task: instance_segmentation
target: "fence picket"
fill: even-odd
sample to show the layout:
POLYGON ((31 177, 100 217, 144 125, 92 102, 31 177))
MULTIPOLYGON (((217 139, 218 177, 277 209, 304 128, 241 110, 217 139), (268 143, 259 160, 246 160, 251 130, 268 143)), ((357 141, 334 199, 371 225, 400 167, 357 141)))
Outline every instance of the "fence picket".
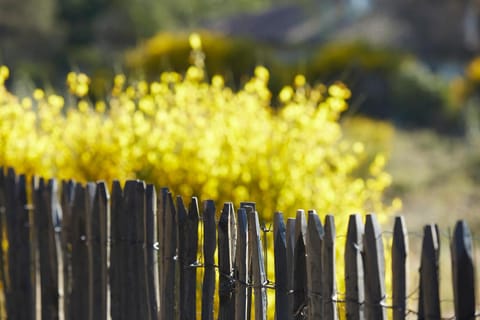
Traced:
MULTIPOLYGON (((252 303, 253 295, 252 286, 247 286, 247 319, 251 319, 252 303)), ((251 284, 253 275, 252 272, 252 259, 251 255, 247 254, 246 258, 247 260, 247 277, 246 279, 247 283, 251 284)), ((253 211, 256 211, 256 203, 254 202, 249 201, 247 202, 241 202, 240 205, 241 208, 245 208, 247 215, 247 230, 248 228, 248 217, 249 207, 253 208, 253 211)), ((247 237, 247 239, 247 249, 249 241, 247 237)), ((249 238, 248 234, 248 230, 247 235, 249 238)))
POLYGON ((8 275, 9 281, 5 282, 7 311, 9 318, 16 319, 34 319, 35 315, 35 278, 31 276, 35 271, 34 267, 36 263, 32 259, 32 251, 36 248, 31 243, 31 225, 32 225, 27 206, 26 177, 23 175, 17 176, 12 168, 9 168, 5 180, 4 188, 5 192, 5 209, 6 217, 7 237, 9 245, 7 258, 8 260, 8 275))
POLYGON ((118 320, 125 319, 125 315, 124 310, 127 306, 125 299, 124 301, 125 269, 125 242, 123 232, 124 221, 123 212, 123 191, 119 181, 115 180, 112 185, 111 205, 110 226, 111 247, 110 252, 110 265, 109 272, 110 292, 111 302, 110 307, 110 312, 112 320, 118 320))
POLYGON ((178 261, 180 265, 179 280, 179 295, 180 299, 179 304, 179 319, 187 319, 187 315, 189 306, 187 305, 185 296, 186 294, 186 286, 188 285, 186 282, 186 274, 188 270, 188 267, 186 267, 186 247, 188 243, 187 240, 188 217, 188 213, 181 196, 177 196, 176 199, 177 212, 178 234, 178 261))
POLYGON ((159 277, 157 265, 158 261, 157 243, 158 239, 157 234, 157 204, 156 191, 154 185, 148 183, 146 190, 146 210, 145 215, 146 225, 146 246, 147 250, 146 255, 148 296, 150 311, 150 320, 158 319, 159 313, 158 306, 159 296, 158 279, 159 277))
POLYGON ((234 316, 233 281, 233 263, 230 250, 232 246, 231 247, 232 238, 230 230, 230 223, 232 215, 231 214, 234 210, 232 203, 225 203, 221 213, 218 225, 218 257, 219 279, 219 315, 218 319, 230 319, 234 316))
POLYGON ((197 267, 198 263, 197 259, 198 243, 198 234, 199 212, 198 200, 196 197, 192 197, 189 207, 186 232, 185 264, 184 268, 185 272, 185 281, 186 285, 185 292, 185 303, 188 308, 184 314, 184 319, 192 320, 196 318, 196 306, 197 304, 196 299, 197 267))
POLYGON ((324 231, 325 229, 324 239, 322 243, 322 265, 323 279, 322 283, 324 308, 324 319, 338 319, 337 306, 336 278, 335 275, 335 243, 336 233, 334 219, 333 215, 327 215, 325 218, 324 231))
POLYGON ((465 221, 461 220, 456 223, 453 238, 451 244, 453 283, 455 306, 455 315, 457 319, 471 319, 475 318, 475 272, 473 260, 472 237, 469 229, 465 221))
POLYGON ((393 320, 402 320, 406 318, 407 304, 407 274, 408 268, 407 264, 408 250, 408 238, 407 231, 404 219, 402 216, 397 216, 395 219, 393 235, 392 252, 392 299, 394 308, 393 309, 393 320))
POLYGON ((236 246, 234 267, 236 283, 235 292, 235 320, 247 320, 247 274, 248 270, 247 259, 247 216, 245 208, 239 208, 237 212, 236 246))
POLYGON ((307 228, 304 210, 298 210, 297 212, 295 226, 295 242, 293 268, 293 305, 294 319, 303 319, 307 316, 306 312, 307 304, 307 280, 306 257, 306 228, 307 228))
POLYGON ((322 286, 322 245, 324 234, 324 230, 318 215, 315 210, 309 210, 308 215, 306 239, 306 251, 307 257, 306 261, 307 265, 307 281, 308 289, 307 287, 308 299, 308 319, 320 319, 323 315, 322 286))
POLYGON ((107 188, 104 182, 99 182, 97 185, 91 219, 91 227, 92 273, 94 286, 93 287, 93 308, 92 313, 94 319, 107 319, 107 220, 109 213, 109 197, 107 188))
POLYGON ((163 230, 164 234, 163 240, 164 238, 163 275, 162 288, 160 289, 163 295, 163 299, 161 303, 162 307, 162 318, 167 319, 174 319, 176 312, 177 302, 175 298, 176 288, 175 289, 176 275, 177 234, 176 211, 171 193, 167 192, 164 199, 165 200, 163 213, 165 226, 163 230))
POLYGON ((61 202, 62 213, 61 226, 61 241, 62 263, 63 270, 62 271, 62 278, 63 287, 60 289, 63 294, 63 309, 64 319, 70 319, 70 299, 72 284, 72 263, 71 259, 72 257, 71 253, 72 243, 72 211, 74 198, 75 184, 72 180, 68 181, 62 181, 61 202))
POLYGON ((125 257, 126 259, 121 263, 125 263, 126 267, 124 276, 126 285, 123 289, 128 292, 128 296, 125 296, 125 304, 128 301, 129 308, 125 310, 127 319, 141 318, 139 316, 140 302, 138 281, 139 261, 137 260, 138 256, 139 245, 137 237, 137 228, 136 195, 137 182, 133 180, 126 181, 123 193, 123 197, 124 209, 122 213, 123 217, 122 221, 124 225, 122 228, 123 234, 122 240, 125 244, 124 248, 126 253, 125 257))
POLYGON ((361 216, 357 214, 352 214, 349 218, 347 236, 344 256, 346 297, 346 315, 348 319, 355 320, 364 319, 364 301, 365 299, 364 274, 362 253, 363 247, 363 225, 361 216))
POLYGON ((275 320, 288 320, 288 302, 287 275, 286 238, 286 228, 283 217, 282 212, 276 212, 274 219, 274 242, 275 286, 275 320))
MULTIPOLYGON (((63 181, 61 197, 62 219, 57 221, 57 188, 54 180, 34 179, 32 186, 33 207, 28 203, 26 177, 9 168, 7 176, 0 166, 0 238, 7 237, 8 250, 2 245, 0 255, 0 280, 3 284, 8 319, 35 319, 37 309, 43 318, 84 319, 196 319, 196 285, 199 211, 197 198, 192 198, 188 212, 181 197, 177 197, 175 206, 170 192, 164 187, 157 197, 154 186, 140 181, 127 181, 123 191, 118 181, 113 182, 111 199, 104 183, 76 184, 72 181, 63 181), (42 306, 35 306, 36 267, 38 266, 42 306), (110 281, 110 309, 108 311, 107 280, 110 281), (55 233, 60 225, 60 237, 55 233)), ((204 233, 203 245, 204 271, 201 319, 213 319, 216 271, 219 275, 219 319, 250 319, 251 308, 250 291, 254 290, 255 319, 267 319, 266 276, 260 226, 255 204, 251 202, 242 203, 236 218, 232 203, 225 203, 217 226, 215 220, 215 203, 208 199, 203 206, 204 233), (218 266, 214 266, 214 255, 218 239, 218 266)), ((277 211, 274 220, 275 296, 275 319, 338 319, 335 264, 335 242, 336 234, 333 216, 326 215, 324 229, 316 212, 309 209, 307 221, 303 210, 299 210, 295 219, 288 219, 286 226, 282 214, 277 211)), ((384 250, 381 230, 374 215, 367 215, 364 229, 359 215, 350 215, 345 249, 346 319, 386 319, 384 250)), ((472 237, 465 221, 458 221, 450 244, 455 304, 455 318, 472 320, 478 314, 475 310, 475 275, 472 247, 472 237)), ((439 294, 439 229, 437 225, 425 225, 422 244, 418 315, 418 319, 441 319, 439 294)), ((403 217, 396 217, 393 231, 392 254, 392 314, 394 320, 405 319, 407 314, 407 277, 408 235, 403 217)))
POLYGON ((134 241, 136 269, 136 283, 138 299, 137 302, 137 317, 140 319, 151 319, 151 311, 148 288, 147 281, 148 270, 147 263, 147 250, 151 250, 153 248, 147 246, 146 231, 146 184, 142 181, 135 181, 134 188, 134 210, 133 212, 135 224, 132 224, 134 231, 134 241))
MULTIPOLYGON (((21 310, 16 311, 15 306, 17 303, 19 292, 18 288, 19 286, 17 273, 19 269, 14 267, 18 264, 19 246, 18 236, 19 238, 17 216, 18 218, 16 201, 18 192, 17 178, 13 169, 14 168, 9 168, 5 180, 5 185, 4 189, 5 193, 5 206, 6 230, 7 240, 9 244, 7 251, 7 262, 8 264, 5 284, 5 296, 7 313, 9 317, 19 318, 21 310)), ((31 303, 35 306, 35 300, 32 299, 31 303)), ((34 313, 28 318, 32 319, 34 313)), ((31 282, 29 286, 33 286, 31 282)))
POLYGON ((167 208, 166 207, 168 200, 168 196, 169 192, 168 188, 164 187, 160 189, 159 194, 157 198, 157 231, 159 242, 158 251, 158 257, 159 289, 159 311, 160 319, 165 318, 166 314, 166 310, 170 307, 165 305, 166 295, 170 293, 165 292, 165 271, 167 263, 166 250, 165 248, 167 240, 166 239, 167 236, 166 231, 166 219, 167 215, 166 212, 167 208))
POLYGON ((423 303, 422 312, 423 313, 418 316, 427 319, 438 319, 441 317, 439 293, 439 241, 437 229, 434 225, 426 225, 424 228, 424 233, 422 245, 421 263, 420 270, 421 301, 423 303))
POLYGON ((58 275, 58 261, 56 247, 54 224, 53 217, 56 213, 53 198, 56 191, 56 182, 52 179, 47 184, 43 178, 35 178, 34 187, 34 217, 38 246, 40 279, 41 305, 41 313, 42 319, 59 319, 59 313, 58 275))
POLYGON ((386 319, 386 312, 383 306, 385 299, 385 271, 384 250, 380 227, 375 215, 370 214, 366 216, 364 240, 365 278, 365 317, 368 319, 386 319))
POLYGON ((292 318, 294 314, 294 305, 293 292, 294 262, 295 237, 295 226, 296 220, 293 218, 288 218, 286 228, 286 246, 287 268, 287 277, 288 299, 288 312, 289 318, 292 318))
MULTIPOLYGON (((5 233, 6 231, 6 219, 5 214, 6 210, 5 185, 5 177, 4 168, 0 166, 0 238, 2 241, 7 237, 5 233)), ((7 282, 6 258, 6 253, 3 247, 4 246, 0 246, 0 280, 2 284, 3 291, 5 302, 5 304, 8 304, 9 296, 8 298, 7 294, 9 290, 7 282)), ((6 310, 4 310, 3 305, 4 304, 0 304, 0 316, 6 316, 6 310)))
POLYGON ((254 289, 254 293, 255 297, 254 301, 255 309, 255 320, 265 320, 267 315, 267 301, 265 283, 266 285, 266 276, 264 260, 261 238, 261 231, 257 212, 255 211, 253 207, 247 207, 248 237, 248 243, 247 248, 249 257, 251 257, 251 266, 252 274, 251 283, 254 289))
POLYGON ((91 319, 91 288, 90 261, 91 257, 89 253, 89 248, 86 241, 89 239, 87 216, 88 204, 89 198, 88 193, 88 187, 85 187, 80 184, 76 184, 74 204, 72 212, 72 288, 70 300, 71 311, 69 311, 72 319, 91 319))
POLYGON ((216 248, 216 237, 215 208, 215 203, 211 200, 204 201, 203 210, 204 234, 203 244, 204 266, 204 276, 202 290, 202 320, 213 320, 214 316, 214 303, 215 281, 214 256, 214 252, 216 248))

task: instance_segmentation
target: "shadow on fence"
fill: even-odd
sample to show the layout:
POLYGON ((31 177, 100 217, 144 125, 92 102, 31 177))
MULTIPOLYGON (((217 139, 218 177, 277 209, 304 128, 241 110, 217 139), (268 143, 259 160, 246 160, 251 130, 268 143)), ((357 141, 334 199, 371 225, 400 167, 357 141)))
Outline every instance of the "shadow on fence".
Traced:
MULTIPOLYGON (((43 319, 197 319, 197 309, 201 311, 201 319, 214 319, 214 295, 219 297, 218 319, 249 319, 253 313, 256 319, 267 319, 267 290, 275 290, 275 319, 338 319, 340 304, 348 319, 386 319, 387 309, 392 309, 393 319, 405 319, 409 314, 421 319, 441 319, 439 287, 439 229, 434 225, 424 226, 420 268, 419 299, 417 306, 408 306, 407 276, 408 235, 404 219, 396 216, 393 232, 391 305, 386 301, 384 246, 380 227, 374 215, 367 215, 364 224, 360 215, 351 215, 348 223, 345 250, 345 294, 339 299, 336 284, 335 241, 336 237, 334 217, 328 214, 322 222, 316 212, 299 210, 295 218, 284 219, 281 213, 275 213, 273 231, 275 282, 267 280, 261 227, 254 203, 244 202, 236 212, 232 203, 226 203, 220 211, 211 200, 203 202, 201 211, 196 197, 186 206, 181 197, 174 198, 167 188, 158 191, 141 181, 127 181, 123 188, 117 181, 112 184, 111 195, 103 182, 82 185, 69 181, 58 186, 55 180, 36 178, 29 184, 23 175, 16 176, 14 169, 0 170, 0 230, 4 245, 0 257, 0 278, 3 282, 7 319, 36 319, 39 309, 43 319), (197 268, 203 268, 202 296, 197 302, 197 268), (217 250, 217 265, 213 258, 217 250), (202 223, 203 233, 198 232, 202 223), (198 253, 200 243, 203 247, 198 253)), ((469 319, 477 317, 475 306, 475 282, 471 235, 466 222, 458 221, 451 242, 455 319, 469 319)))

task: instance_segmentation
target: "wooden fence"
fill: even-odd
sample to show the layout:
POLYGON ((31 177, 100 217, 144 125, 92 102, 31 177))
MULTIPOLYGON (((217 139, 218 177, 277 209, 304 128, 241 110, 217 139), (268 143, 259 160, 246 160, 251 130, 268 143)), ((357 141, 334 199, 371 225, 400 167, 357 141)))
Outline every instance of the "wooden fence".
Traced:
MULTIPOLYGON (((387 310, 392 309, 393 319, 405 319, 410 313, 419 319, 441 319, 439 291, 439 230, 433 225, 426 225, 423 231, 418 302, 415 306, 408 306, 407 275, 408 235, 403 217, 397 217, 393 228, 392 263, 392 293, 385 291, 384 245, 380 228, 375 215, 367 215, 364 223, 359 215, 351 215, 348 223, 345 252, 345 294, 341 296, 337 293, 335 251, 336 230, 333 216, 327 215, 322 223, 316 212, 299 210, 295 219, 284 220, 281 213, 275 213, 273 233, 275 279, 267 279, 262 232, 254 203, 242 203, 236 212, 231 203, 226 203, 220 211, 211 200, 204 201, 200 210, 197 198, 192 198, 187 208, 180 196, 174 199, 168 189, 157 190, 141 181, 128 181, 123 188, 117 181, 113 183, 110 196, 104 183, 77 184, 70 181, 59 184, 36 177, 31 183, 10 169, 5 173, 0 169, 0 195, 2 246, 0 277, 4 288, 7 319, 38 319, 40 314, 42 319, 213 319, 215 314, 220 319, 272 319, 272 314, 267 315, 267 302, 275 305, 275 319, 338 319, 340 304, 349 319, 386 319, 387 310), (200 268, 204 271, 201 283, 201 299, 197 299, 197 272, 200 268), (267 301, 267 290, 274 290, 275 301, 267 301), (218 295, 218 306, 214 307, 214 295, 218 295), (387 304, 387 295, 393 297, 387 304)), ((472 238, 465 221, 456 224, 451 244, 455 314, 456 319, 471 319, 478 316, 475 310, 475 273, 472 255, 472 238)))

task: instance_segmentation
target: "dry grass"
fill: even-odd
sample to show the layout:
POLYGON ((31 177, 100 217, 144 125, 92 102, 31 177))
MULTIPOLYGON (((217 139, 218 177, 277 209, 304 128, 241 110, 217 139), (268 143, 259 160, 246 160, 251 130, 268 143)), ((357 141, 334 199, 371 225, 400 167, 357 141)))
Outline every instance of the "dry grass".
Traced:
MULTIPOLYGON (((394 184, 390 194, 402 197, 404 206, 401 212, 405 217, 409 233, 410 251, 410 292, 414 292, 418 281, 419 256, 421 251, 421 235, 423 226, 430 223, 435 223, 439 225, 441 234, 440 239, 440 274, 441 282, 440 286, 443 316, 453 316, 453 291, 451 277, 451 267, 449 247, 450 237, 457 220, 462 219, 467 221, 474 236, 475 257, 478 267, 480 263, 480 216, 478 212, 480 208, 480 186, 476 176, 475 168, 471 164, 475 162, 476 158, 480 158, 480 151, 475 150, 463 140, 440 136, 430 131, 397 131, 392 141, 391 152, 391 157, 388 170, 393 176, 394 184)), ((410 303, 410 308, 416 310, 418 306, 417 295, 413 293, 410 303)))

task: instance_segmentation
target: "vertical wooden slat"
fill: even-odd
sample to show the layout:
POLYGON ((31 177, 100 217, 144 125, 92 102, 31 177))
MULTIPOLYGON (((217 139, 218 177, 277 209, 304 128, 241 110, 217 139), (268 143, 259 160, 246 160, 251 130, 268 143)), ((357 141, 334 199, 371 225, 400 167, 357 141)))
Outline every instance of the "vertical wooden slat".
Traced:
POLYGON ((110 233, 111 241, 109 277, 111 302, 110 307, 111 311, 110 311, 112 320, 125 319, 124 308, 128 307, 123 299, 124 286, 125 286, 124 277, 124 271, 126 263, 125 248, 125 242, 122 227, 124 226, 123 207, 123 191, 119 181, 115 180, 112 185, 110 224, 110 233))
POLYGON ((287 269, 286 227, 284 221, 282 213, 276 211, 274 219, 274 242, 275 276, 275 320, 285 320, 289 319, 288 314, 287 269))
MULTIPOLYGON (((251 319, 252 303, 253 295, 252 286, 247 286, 247 315, 246 315, 248 319, 251 319)), ((251 284, 253 275, 251 266, 252 264, 252 258, 248 253, 246 258, 247 260, 247 283, 251 284)), ((255 210, 256 212, 256 203, 250 201, 240 202, 240 208, 244 208, 246 210, 247 214, 247 221, 248 219, 248 208, 252 208, 254 212, 255 210)), ((248 235, 247 237, 247 250, 248 248, 248 235)), ((247 229, 248 227, 248 221, 247 223, 247 229)))
POLYGON ((147 280, 148 271, 147 264, 147 250, 151 249, 147 247, 146 230, 146 184, 142 181, 137 181, 135 187, 135 221, 136 219, 135 228, 135 236, 134 241, 136 245, 137 275, 136 282, 137 280, 138 296, 138 310, 137 314, 140 319, 151 319, 151 312, 147 280))
POLYGON ((255 320, 265 320, 266 318, 267 304, 266 289, 264 285, 266 284, 266 274, 265 270, 264 257, 261 240, 260 226, 257 212, 255 211, 253 207, 247 207, 248 237, 247 251, 252 260, 252 284, 254 288, 255 302, 255 320))
POLYGON ((366 218, 364 240, 365 270, 365 315, 367 319, 386 319, 386 311, 383 305, 385 301, 385 271, 384 250, 380 227, 375 215, 368 214, 366 218))
POLYGON ((186 265, 187 238, 188 218, 188 213, 181 196, 177 196, 176 200, 177 208, 178 237, 178 261, 180 265, 179 280, 179 288, 180 292, 179 295, 180 299, 179 304, 179 319, 186 319, 189 307, 186 303, 185 294, 186 296, 186 273, 189 268, 186 265))
POLYGON ((71 181, 62 181, 61 205, 62 209, 61 232, 61 248, 62 252, 63 280, 63 286, 62 290, 63 294, 63 307, 64 319, 70 319, 70 298, 72 286, 72 208, 74 199, 75 183, 71 181))
POLYGON ((248 270, 247 259, 247 240, 248 236, 247 233, 248 227, 246 209, 244 208, 239 208, 237 212, 236 246, 235 265, 234 267, 235 271, 235 279, 237 280, 235 288, 235 320, 247 320, 247 285, 246 287, 248 270))
POLYGON ((218 319, 226 320, 234 317, 233 274, 233 263, 230 251, 231 249, 231 243, 232 237, 230 231, 230 227, 231 213, 234 211, 232 203, 225 203, 221 213, 218 225, 218 260, 219 282, 219 314, 218 319))
POLYGON ((27 180, 26 176, 22 174, 16 178, 17 184, 15 201, 17 206, 16 210, 18 225, 19 252, 18 255, 19 259, 15 267, 18 271, 20 287, 17 288, 20 294, 18 303, 16 307, 21 306, 19 314, 22 315, 21 319, 30 319, 35 318, 36 310, 35 299, 36 301, 35 275, 31 277, 37 267, 33 258, 37 249, 35 243, 34 232, 34 222, 30 200, 28 199, 27 190, 27 180))
POLYGON ((457 319, 475 319, 475 272, 473 258, 472 237, 466 221, 461 220, 456 223, 453 238, 451 244, 453 283, 455 307, 455 315, 457 319))
POLYGON ((130 301, 129 318, 148 319, 150 310, 148 296, 148 288, 146 282, 147 269, 146 266, 146 246, 145 221, 146 209, 145 186, 144 182, 131 180, 126 182, 124 193, 124 197, 126 212, 125 212, 128 225, 126 226, 128 246, 127 277, 127 288, 124 288, 129 294, 130 301))
MULTIPOLYGON (((16 201, 18 192, 17 179, 15 172, 12 168, 8 168, 7 176, 5 178, 5 209, 7 241, 9 245, 7 251, 7 261, 8 265, 4 291, 5 293, 7 316, 14 319, 19 318, 21 310, 16 311, 15 306, 17 303, 19 293, 18 286, 19 287, 17 274, 18 270, 14 265, 18 263, 19 247, 19 239, 17 216, 18 218, 16 201)), ((31 303, 34 304, 33 296, 31 303)))
POLYGON ((293 305, 294 319, 303 319, 307 316, 306 312, 307 302, 307 280, 306 257, 306 228, 307 228, 304 210, 298 210, 297 212, 295 226, 295 245, 294 252, 293 275, 293 305))
POLYGON ((294 312, 293 307, 294 307, 293 300, 293 281, 294 259, 295 237, 295 218, 288 218, 286 228, 286 246, 287 268, 287 277, 288 299, 288 312, 289 318, 293 317, 294 312))
POLYGON ((94 285, 93 280, 93 267, 92 244, 93 240, 91 230, 91 222, 95 199, 95 195, 97 191, 97 184, 93 182, 88 182, 86 185, 86 212, 85 216, 86 232, 86 241, 88 258, 87 263, 85 267, 88 271, 88 283, 89 319, 93 319, 93 303, 94 305, 93 292, 94 285))
POLYGON ((320 319, 323 315, 322 286, 322 244, 324 236, 324 230, 320 220, 315 210, 309 210, 308 213, 307 232, 306 237, 307 266, 308 291, 308 319, 320 319))
POLYGON ((164 243, 163 252, 163 268, 162 272, 163 277, 161 291, 163 298, 161 302, 162 309, 162 314, 161 318, 168 319, 174 319, 176 310, 175 291, 176 272, 177 238, 177 233, 176 212, 171 192, 167 192, 163 197, 164 201, 162 213, 164 221, 163 236, 164 243))
MULTIPOLYGON (((0 240, 2 244, 6 236, 6 219, 5 214, 6 210, 5 193, 5 174, 4 168, 0 166, 0 240)), ((0 306, 0 317, 2 316, 7 317, 6 311, 4 307, 6 308, 6 300, 9 298, 5 296, 8 289, 7 285, 6 255, 3 245, 0 245, 0 280, 2 284, 3 294, 4 299, 0 306)))
POLYGON ((54 204, 52 204, 53 194, 56 190, 56 182, 51 180, 46 184, 43 178, 41 178, 35 182, 34 191, 35 224, 38 244, 40 269, 41 315, 42 319, 59 319, 59 313, 58 276, 58 266, 55 237, 55 232, 53 222, 53 214, 54 204))
POLYGON ((421 292, 422 296, 421 301, 423 302, 422 311, 418 318, 433 319, 439 319, 441 316, 439 294, 439 241, 437 229, 434 225, 426 225, 424 228, 424 234, 422 244, 421 266, 420 269, 421 292))
POLYGON ((32 259, 32 251, 35 247, 31 245, 31 239, 30 235, 32 223, 30 221, 26 189, 26 177, 23 175, 17 176, 12 168, 9 168, 5 182, 5 208, 7 228, 7 237, 9 245, 8 252, 8 280, 6 283, 6 289, 7 309, 8 319, 34 319, 35 315, 35 288, 32 276, 34 262, 32 259))
POLYGON ((92 314, 94 319, 107 319, 107 219, 109 207, 109 197, 107 188, 104 182, 99 182, 96 189, 92 211, 91 222, 91 238, 92 262, 93 294, 92 314))
POLYGON ((364 301, 365 297, 364 284, 364 275, 362 255, 363 243, 363 225, 361 217, 359 214, 354 214, 349 217, 348 229, 344 257, 345 255, 345 277, 346 299, 346 315, 348 319, 357 320, 364 319, 364 301))
POLYGON ((186 307, 183 313, 183 319, 188 320, 196 319, 196 283, 197 271, 196 267, 198 263, 197 259, 198 239, 198 231, 199 215, 198 198, 193 197, 190 202, 187 221, 187 227, 185 230, 186 243, 185 250, 185 266, 184 264, 185 281, 184 298, 186 307))
POLYGON ((215 203, 211 200, 204 201, 203 211, 204 233, 204 242, 203 246, 205 266, 202 290, 202 320, 213 320, 214 314, 214 303, 215 281, 214 252, 216 248, 216 234, 215 211, 215 203))
POLYGON ((126 266, 126 286, 121 290, 128 292, 128 296, 125 296, 125 303, 129 304, 128 308, 125 312, 127 319, 134 319, 139 318, 140 304, 138 276, 139 267, 138 252, 139 249, 137 239, 137 221, 138 217, 136 213, 137 181, 133 180, 129 180, 125 182, 124 193, 124 208, 123 213, 124 217, 122 229, 124 234, 126 255, 126 260, 123 262, 126 266))
POLYGON ((322 284, 324 307, 324 319, 338 319, 337 305, 336 298, 337 300, 335 269, 335 241, 336 235, 334 219, 333 215, 327 215, 325 218, 325 230, 324 239, 322 243, 322 265, 323 279, 322 284))
POLYGON ((158 277, 159 277, 157 265, 158 261, 158 254, 157 247, 158 249, 157 226, 157 204, 156 193, 154 185, 148 183, 146 191, 146 243, 147 255, 146 259, 147 263, 147 278, 150 312, 150 318, 153 320, 158 318, 158 302, 159 298, 158 277))
POLYGON ((89 255, 87 242, 88 238, 87 225, 87 205, 88 198, 87 196, 88 190, 80 184, 76 184, 75 197, 72 213, 72 290, 70 299, 71 303, 71 310, 69 311, 72 319, 77 320, 91 319, 91 295, 90 260, 91 256, 89 255))
POLYGON ((160 189, 159 194, 157 198, 157 208, 158 212, 157 217, 157 232, 159 241, 158 250, 158 262, 159 284, 160 291, 159 296, 159 309, 160 319, 165 318, 165 314, 170 306, 165 306, 165 300, 168 293, 164 291, 165 285, 165 272, 167 261, 165 250, 167 233, 166 235, 166 228, 167 206, 169 190, 165 187, 160 189))
POLYGON ((408 237, 407 230, 403 216, 397 216, 395 219, 393 234, 392 253, 392 299, 394 308, 393 309, 393 320, 403 320, 406 318, 407 304, 407 290, 408 268, 407 264, 408 250, 408 237))

